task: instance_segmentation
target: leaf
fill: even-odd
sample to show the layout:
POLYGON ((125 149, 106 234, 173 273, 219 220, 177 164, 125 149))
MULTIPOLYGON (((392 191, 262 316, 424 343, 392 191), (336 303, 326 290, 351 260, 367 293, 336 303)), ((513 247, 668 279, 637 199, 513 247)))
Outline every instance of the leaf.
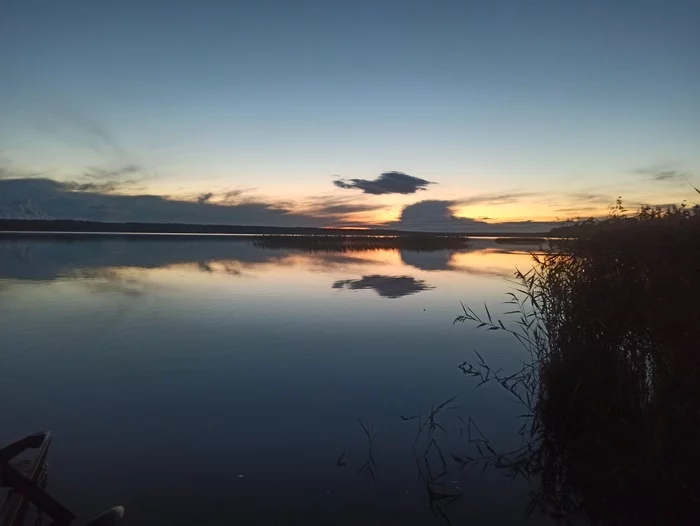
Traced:
POLYGON ((484 305, 490 324, 491 323, 493 323, 491 315, 487 306, 485 302, 484 305))

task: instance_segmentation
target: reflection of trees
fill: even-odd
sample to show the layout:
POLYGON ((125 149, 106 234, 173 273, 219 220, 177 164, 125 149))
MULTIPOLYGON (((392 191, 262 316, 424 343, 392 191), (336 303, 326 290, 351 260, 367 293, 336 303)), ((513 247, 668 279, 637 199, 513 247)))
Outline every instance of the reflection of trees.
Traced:
POLYGON ((593 524, 688 524, 700 521, 700 346, 700 309, 697 305, 697 294, 700 290, 700 274, 695 270, 700 257, 700 216, 674 211, 650 217, 641 215, 631 221, 616 216, 596 230, 587 229, 587 238, 561 243, 537 261, 536 269, 521 277, 526 303, 519 304, 520 317, 513 328, 466 308, 459 321, 472 320, 489 329, 510 332, 533 354, 523 369, 510 376, 491 369, 486 360, 461 366, 464 372, 482 381, 496 381, 516 396, 530 409, 530 425, 523 428, 528 440, 521 450, 504 455, 490 455, 486 460, 516 475, 535 476, 538 482, 534 504, 567 522, 582 518, 593 524))
POLYGON ((376 291, 379 296, 387 298, 398 298, 434 288, 422 281, 408 276, 394 276, 371 275, 364 276, 360 279, 355 279, 339 280, 333 283, 332 288, 337 289, 345 288, 352 290, 372 289, 376 291))

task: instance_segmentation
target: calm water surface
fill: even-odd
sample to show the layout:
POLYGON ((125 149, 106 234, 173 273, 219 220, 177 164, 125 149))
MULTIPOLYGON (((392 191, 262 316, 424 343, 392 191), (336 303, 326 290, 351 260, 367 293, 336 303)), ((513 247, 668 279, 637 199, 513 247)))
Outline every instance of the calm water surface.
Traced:
MULTIPOLYGON (((418 420, 406 420, 452 397, 441 442, 446 455, 467 445, 466 420, 471 416, 494 444, 517 446, 520 408, 495 386, 479 388, 457 368, 477 350, 501 367, 513 366, 521 352, 507 337, 452 323, 463 303, 477 307, 488 302, 493 314, 508 310, 502 303, 512 286, 505 280, 517 268, 530 269, 529 246, 500 245, 491 240, 476 241, 470 250, 417 253, 394 250, 315 254, 257 249, 242 239, 152 239, 36 240, 20 238, 0 241, 0 444, 39 430, 52 429, 55 437, 50 455, 49 491, 83 518, 117 504, 125 505, 129 524, 445 524, 445 517, 430 511, 424 463, 417 462, 413 446, 418 420), (374 435, 370 445, 362 425, 374 435)), ((444 492, 462 496, 443 511, 454 524, 523 524, 530 486, 492 471, 466 473, 451 466, 439 481, 444 492)), ((527 524, 543 524, 541 518, 531 517, 527 524)))

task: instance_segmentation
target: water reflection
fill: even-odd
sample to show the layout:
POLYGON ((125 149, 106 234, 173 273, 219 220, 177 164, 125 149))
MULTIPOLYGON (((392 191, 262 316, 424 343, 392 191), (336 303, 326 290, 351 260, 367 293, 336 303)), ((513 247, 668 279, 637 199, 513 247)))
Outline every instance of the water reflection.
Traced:
MULTIPOLYGON (((348 523, 423 524, 432 520, 419 496, 424 489, 412 461, 413 427, 397 417, 461 392, 460 402, 489 422, 510 414, 511 407, 477 399, 457 368, 465 343, 464 332, 452 328, 452 317, 460 300, 486 301, 501 296, 506 286, 494 270, 507 274, 530 260, 519 250, 510 255, 488 240, 465 248, 416 253, 403 249, 327 252, 256 248, 243 240, 194 239, 142 240, 94 239, 86 240, 5 240, 0 243, 0 359, 4 373, 0 385, 0 444, 40 429, 53 429, 57 447, 52 453, 51 487, 71 508, 89 515, 118 502, 126 507, 131 524, 258 523, 330 524, 345 516, 348 523), (372 436, 372 461, 368 462, 368 436, 356 422, 360 418, 372 436), (357 476, 362 465, 371 467, 377 481, 357 476), (275 493, 275 506, 269 507, 269 493, 275 493)), ((435 470, 426 476, 438 499, 440 482, 464 488, 465 517, 483 525, 494 511, 505 522, 517 522, 527 504, 527 487, 509 485, 511 509, 502 511, 498 502, 504 483, 462 479, 459 474, 437 480, 435 470)), ((489 345, 472 333, 469 345, 489 345)), ((498 349, 507 360, 509 350, 498 349)))
POLYGON ((386 298, 398 298, 433 288, 423 281, 407 276, 395 276, 370 275, 364 276, 360 279, 353 279, 339 280, 333 283, 332 288, 337 289, 341 289, 345 288, 349 290, 373 289, 380 296, 386 298))
POLYGON ((89 288, 92 292, 116 293, 131 297, 139 297, 147 293, 154 286, 146 280, 133 275, 120 272, 116 269, 110 268, 98 268, 94 269, 78 269, 71 275, 84 286, 89 288))
POLYGON ((350 245, 325 251, 318 249, 261 248, 248 240, 237 238, 220 239, 202 238, 156 240, 137 237, 132 239, 119 238, 95 239, 8 239, 0 241, 0 279, 43 281, 54 280, 66 277, 86 277, 84 270, 109 268, 114 270, 128 268, 151 269, 177 267, 195 268, 204 273, 220 273, 238 277, 246 275, 246 271, 256 271, 274 267, 301 267, 318 272, 384 264, 407 267, 425 271, 440 271, 463 272, 476 275, 511 276, 513 269, 512 260, 507 257, 518 254, 527 255, 526 250, 520 248, 509 250, 489 240, 470 241, 469 248, 451 249, 417 250, 401 248, 387 249, 368 249, 362 245, 350 245))

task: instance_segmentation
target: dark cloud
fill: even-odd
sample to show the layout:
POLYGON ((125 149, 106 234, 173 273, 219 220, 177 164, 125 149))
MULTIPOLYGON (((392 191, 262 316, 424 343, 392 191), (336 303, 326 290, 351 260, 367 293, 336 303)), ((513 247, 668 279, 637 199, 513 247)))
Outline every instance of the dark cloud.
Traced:
POLYGON ((424 200, 404 207, 398 222, 405 228, 410 229, 416 229, 437 230, 447 227, 464 227, 468 225, 481 224, 485 223, 471 219, 466 220, 461 218, 456 218, 453 213, 452 208, 457 203, 453 201, 435 200, 424 200))
POLYGON ((151 195, 124 195, 86 190, 76 191, 76 183, 35 178, 31 179, 0 179, 0 218, 10 218, 75 219, 114 222, 143 222, 275 226, 325 226, 337 218, 329 216, 323 218, 297 213, 270 203, 250 201, 230 205, 206 202, 184 201, 151 195))
POLYGON ((437 232, 483 233, 534 232, 545 232, 556 226, 561 226, 560 222, 546 222, 524 221, 489 223, 472 218, 458 217, 454 215, 453 207, 462 203, 462 201, 424 200, 404 207, 399 220, 384 224, 388 228, 394 228, 414 231, 437 232))
POLYGON ((382 297, 395 299, 434 288, 428 285, 423 281, 407 276, 368 275, 358 279, 339 280, 333 283, 332 288, 337 289, 341 289, 345 288, 351 290, 373 289, 378 295, 382 297))
POLYGON ((429 181, 400 172, 391 171, 382 173, 379 177, 374 180, 360 179, 338 179, 333 182, 337 187, 345 189, 360 189, 365 193, 374 195, 393 194, 412 194, 418 191, 426 189, 427 185, 435 184, 429 181))

